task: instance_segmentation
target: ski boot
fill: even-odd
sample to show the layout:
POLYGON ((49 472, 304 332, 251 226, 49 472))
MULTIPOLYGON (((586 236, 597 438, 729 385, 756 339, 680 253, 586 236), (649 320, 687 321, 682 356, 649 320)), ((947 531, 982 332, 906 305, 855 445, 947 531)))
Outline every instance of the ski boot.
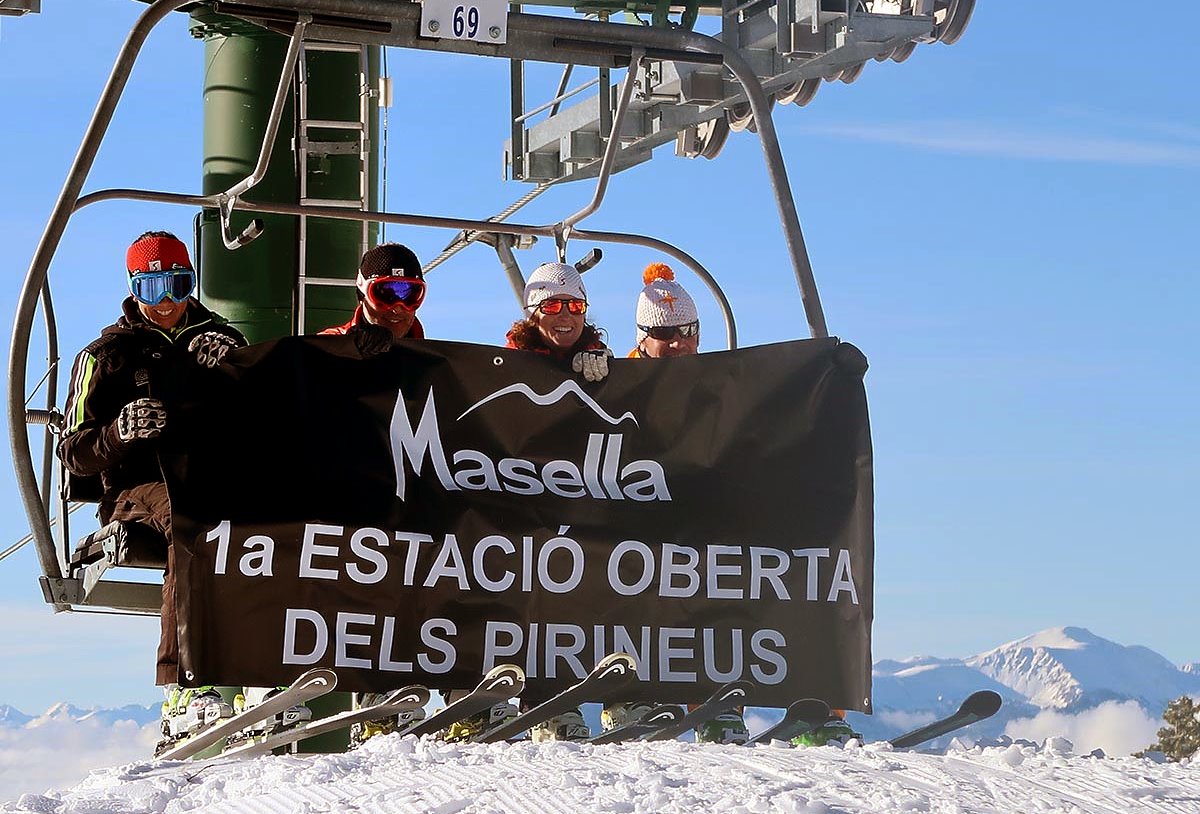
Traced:
POLYGON ((736 711, 730 711, 721 714, 705 722, 696 728, 696 743, 745 744, 749 738, 749 733, 742 715, 736 711))
POLYGON ((467 717, 453 723, 443 732, 442 739, 447 742, 459 742, 472 740, 498 725, 514 718, 519 714, 516 706, 508 702, 500 702, 479 713, 467 717))
POLYGON ((177 684, 169 684, 164 687, 166 697, 161 708, 160 730, 161 736, 155 750, 156 755, 194 734, 207 725, 234 714, 231 706, 225 701, 214 685, 183 689, 177 684))
POLYGON ((843 744, 852 739, 862 740, 862 735, 854 730, 844 719, 835 715, 821 726, 792 738, 792 744, 800 746, 821 746, 835 742, 843 744))
MULTIPOLYGON (((356 748, 372 737, 402 730, 412 724, 425 718, 425 708, 415 708, 389 717, 353 724, 350 729, 350 749, 356 748)), ((387 693, 360 693, 355 696, 354 708, 361 708, 382 702, 387 693)))
POLYGON ((554 741, 587 741, 591 736, 591 732, 582 715, 581 710, 577 708, 554 717, 533 727, 530 731, 530 738, 533 743, 540 743, 554 741))
POLYGON ((601 712, 601 723, 604 732, 635 722, 656 706, 646 702, 619 702, 612 704, 606 705, 601 712))
MULTIPOLYGON (((312 720, 312 712, 307 706, 300 704, 291 707, 266 719, 252 723, 228 739, 228 745, 245 740, 267 736, 312 720)), ((239 714, 255 707, 287 688, 285 685, 277 687, 244 687, 242 692, 235 696, 233 707, 235 714, 239 714)))

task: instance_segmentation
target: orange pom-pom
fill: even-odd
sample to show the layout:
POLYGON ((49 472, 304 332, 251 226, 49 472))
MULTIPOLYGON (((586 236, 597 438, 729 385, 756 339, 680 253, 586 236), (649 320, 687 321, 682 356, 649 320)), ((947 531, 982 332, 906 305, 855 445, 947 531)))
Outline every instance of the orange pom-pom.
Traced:
POLYGON ((674 274, 671 268, 663 263, 656 262, 648 265, 643 274, 644 284, 648 285, 654 281, 660 279, 670 281, 674 281, 674 274))

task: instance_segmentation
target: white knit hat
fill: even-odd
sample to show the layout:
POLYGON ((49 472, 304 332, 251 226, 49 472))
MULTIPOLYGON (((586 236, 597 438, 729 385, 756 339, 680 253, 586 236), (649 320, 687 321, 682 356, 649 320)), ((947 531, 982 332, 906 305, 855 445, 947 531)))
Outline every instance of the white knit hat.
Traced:
POLYGON ((641 327, 678 326, 698 321, 698 313, 694 300, 674 278, 674 272, 664 263, 651 263, 643 272, 645 286, 637 298, 636 323, 639 343, 646 335, 641 327))
POLYGON ((533 309, 546 299, 558 297, 568 297, 586 300, 587 296, 580 272, 572 265, 555 262, 543 264, 536 268, 530 276, 524 290, 524 300, 526 309, 533 309))

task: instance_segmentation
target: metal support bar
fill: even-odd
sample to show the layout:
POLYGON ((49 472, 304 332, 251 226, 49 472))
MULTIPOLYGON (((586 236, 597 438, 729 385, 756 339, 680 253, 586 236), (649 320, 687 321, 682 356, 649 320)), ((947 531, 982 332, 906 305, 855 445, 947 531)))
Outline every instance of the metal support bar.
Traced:
POLYGON ((239 236, 232 236, 230 223, 233 210, 240 196, 258 184, 266 174, 284 110, 286 105, 303 41, 304 33, 312 18, 310 14, 300 14, 293 31, 284 60, 276 93, 269 113, 258 160, 251 173, 218 196, 218 209, 224 246, 231 251, 246 245, 261 235, 264 227, 261 220, 253 220, 239 236))
POLYGON ((514 121, 523 122, 535 115, 549 108, 557 108, 561 102, 599 83, 599 76, 568 91, 559 90, 556 96, 547 102, 517 117, 514 121))
MULTIPOLYGON (((574 68, 573 64, 569 63, 565 65, 556 93, 556 97, 562 96, 565 91, 574 68)), ((556 115, 559 109, 559 105, 555 104, 551 112, 551 116, 556 115)))
POLYGON ((631 99, 637 73, 642 63, 644 50, 635 47, 632 60, 622 88, 622 93, 616 110, 598 175, 596 188, 591 202, 583 208, 562 220, 554 231, 559 247, 560 262, 565 262, 565 246, 573 227, 598 209, 604 197, 611 174, 615 157, 620 147, 621 128, 631 99))

